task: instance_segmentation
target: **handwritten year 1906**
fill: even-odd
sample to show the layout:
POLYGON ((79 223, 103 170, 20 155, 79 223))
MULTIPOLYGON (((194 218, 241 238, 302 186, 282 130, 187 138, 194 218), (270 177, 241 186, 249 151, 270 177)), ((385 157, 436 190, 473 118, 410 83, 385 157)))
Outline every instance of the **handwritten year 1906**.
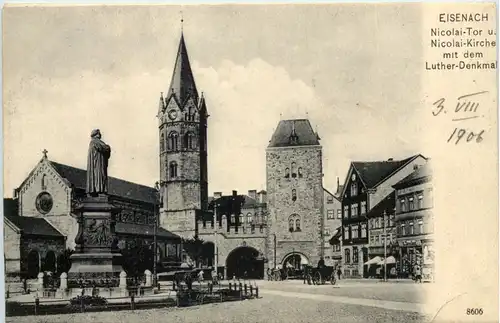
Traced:
MULTIPOLYGON (((458 122, 463 122, 471 119, 475 119, 481 117, 478 110, 479 102, 475 101, 475 98, 487 92, 488 91, 480 91, 482 92, 477 92, 459 96, 454 110, 451 111, 455 114, 451 121, 458 122)), ((461 141, 480 143, 483 139, 484 130, 476 131, 476 132, 463 128, 456 127, 453 131, 446 142, 453 142, 457 144, 461 141)), ((432 104, 436 107, 436 110, 432 112, 433 116, 443 115, 447 113, 447 109, 445 107, 445 98, 441 98, 432 104)))

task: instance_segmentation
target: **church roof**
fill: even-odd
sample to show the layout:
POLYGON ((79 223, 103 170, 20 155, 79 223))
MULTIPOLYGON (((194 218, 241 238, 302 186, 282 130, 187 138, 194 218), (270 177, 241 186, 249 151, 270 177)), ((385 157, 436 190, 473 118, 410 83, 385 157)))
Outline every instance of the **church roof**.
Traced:
POLYGON ((51 237, 57 237, 62 238, 65 236, 60 232, 46 220, 44 218, 32 217, 27 217, 23 216, 13 215, 4 214, 4 220, 10 221, 14 226, 24 234, 29 235, 33 235, 51 237))
POLYGON ((374 161, 362 162, 358 161, 352 162, 352 165, 358 173, 360 177, 366 186, 367 189, 373 188, 379 183, 416 158, 422 155, 415 155, 402 160, 374 161))
POLYGON ((281 147, 296 146, 319 145, 319 139, 318 135, 314 131, 308 119, 296 119, 294 120, 281 120, 279 123, 277 128, 273 134, 268 147, 281 147))
MULTIPOLYGON (((124 234, 144 236, 148 236, 153 237, 154 235, 154 225, 147 225, 131 223, 117 222, 115 226, 116 233, 120 234, 124 234)), ((161 237, 171 239, 181 239, 181 237, 161 227, 157 227, 157 237, 161 237)))
POLYGON ((183 34, 181 36, 177 56, 170 85, 166 99, 169 100, 172 94, 174 94, 180 105, 183 106, 188 98, 192 97, 195 103, 198 104, 198 94, 192 72, 185 42, 183 34))
MULTIPOLYGON (((134 183, 113 177, 109 177, 109 184, 108 193, 111 195, 122 197, 129 199, 145 202, 153 204, 157 203, 157 193, 154 188, 139 184, 134 183)), ((86 175, 87 171, 82 169, 62 164, 50 160, 51 164, 62 177, 67 179, 75 188, 86 190, 86 175)))

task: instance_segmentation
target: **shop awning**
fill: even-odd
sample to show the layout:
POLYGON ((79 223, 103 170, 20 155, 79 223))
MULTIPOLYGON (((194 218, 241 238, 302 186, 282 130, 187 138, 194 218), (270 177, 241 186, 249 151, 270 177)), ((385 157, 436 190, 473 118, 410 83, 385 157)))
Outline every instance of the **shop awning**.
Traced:
POLYGON ((381 257, 377 256, 368 261, 363 264, 366 265, 376 264, 383 260, 381 257))
POLYGON ((341 227, 338 227, 335 233, 329 241, 330 246, 331 245, 335 245, 340 243, 340 241, 342 233, 341 227))
POLYGON ((387 264, 394 264, 396 263, 396 259, 392 256, 389 257, 388 256, 386 260, 385 263, 383 258, 378 264, 380 265, 384 265, 384 263, 387 264))

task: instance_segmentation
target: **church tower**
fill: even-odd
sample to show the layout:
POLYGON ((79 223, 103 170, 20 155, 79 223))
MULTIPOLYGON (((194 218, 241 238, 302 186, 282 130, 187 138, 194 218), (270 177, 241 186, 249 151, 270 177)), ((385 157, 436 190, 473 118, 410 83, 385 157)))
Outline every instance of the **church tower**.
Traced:
POLYGON ((207 156, 207 120, 208 116, 204 97, 198 93, 192 72, 183 33, 181 36, 171 81, 165 97, 162 91, 160 98, 158 115, 159 123, 159 141, 160 175, 163 200, 162 204, 163 208, 160 218, 160 225, 173 232, 186 237, 191 237, 195 234, 196 210, 206 210, 208 205, 207 156))

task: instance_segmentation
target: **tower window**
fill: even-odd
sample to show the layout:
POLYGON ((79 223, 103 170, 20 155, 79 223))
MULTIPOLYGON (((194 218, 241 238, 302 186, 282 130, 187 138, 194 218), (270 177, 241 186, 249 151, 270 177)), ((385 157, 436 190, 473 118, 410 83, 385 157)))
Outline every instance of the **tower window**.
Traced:
POLYGON ((303 177, 302 170, 302 169, 300 166, 298 169, 298 177, 301 178, 303 177))
POLYGON ((191 132, 189 132, 185 134, 184 139, 184 148, 191 149, 195 149, 195 135, 191 132))
POLYGON ((178 176, 177 173, 177 163, 174 161, 169 164, 169 170, 170 178, 174 178, 178 176))
POLYGON ((300 216, 297 214, 291 214, 289 218, 289 231, 292 232, 297 232, 301 231, 301 223, 300 216))
POLYGON ((292 200, 294 203, 297 199, 296 189, 292 189, 292 200))
POLYGON ((289 178, 290 176, 290 170, 291 169, 287 168, 285 170, 285 178, 289 178))
POLYGON ((292 178, 295 178, 297 176, 296 173, 296 163, 294 162, 292 162, 291 166, 292 178))
POLYGON ((161 135, 160 142, 160 151, 163 152, 165 148, 164 136, 163 132, 161 135))
POLYGON ((168 147, 169 150, 178 150, 178 136, 179 136, 177 132, 173 131, 169 133, 168 147))

